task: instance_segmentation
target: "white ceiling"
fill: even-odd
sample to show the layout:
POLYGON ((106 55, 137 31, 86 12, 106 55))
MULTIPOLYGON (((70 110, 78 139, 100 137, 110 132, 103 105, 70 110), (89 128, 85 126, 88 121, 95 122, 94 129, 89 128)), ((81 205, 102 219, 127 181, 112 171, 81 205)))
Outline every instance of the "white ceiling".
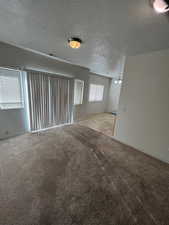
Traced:
POLYGON ((167 48, 169 47, 169 23, 168 16, 155 13, 153 9, 150 7, 149 0, 0 0, 0 41, 7 42, 42 52, 47 54, 52 53, 61 59, 67 60, 71 63, 86 67, 95 73, 102 74, 109 76, 115 75, 122 72, 122 63, 124 60, 123 56, 127 54, 132 55, 167 48), (67 44, 67 39, 73 36, 79 36, 84 42, 81 48, 77 50, 70 49, 67 44))

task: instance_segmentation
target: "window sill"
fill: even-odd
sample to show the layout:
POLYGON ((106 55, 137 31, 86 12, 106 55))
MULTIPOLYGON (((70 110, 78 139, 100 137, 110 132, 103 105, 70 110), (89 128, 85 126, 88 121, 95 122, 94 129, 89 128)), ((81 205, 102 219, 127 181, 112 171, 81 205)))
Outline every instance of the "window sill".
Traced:
POLYGON ((104 101, 102 100, 100 101, 87 101, 90 103, 102 103, 104 101))
POLYGON ((3 107, 5 108, 1 107, 0 106, 0 111, 13 110, 24 109, 24 105, 23 107, 19 107, 7 108, 3 107))
POLYGON ((82 105, 82 103, 80 104, 74 104, 74 106, 78 106, 82 105))

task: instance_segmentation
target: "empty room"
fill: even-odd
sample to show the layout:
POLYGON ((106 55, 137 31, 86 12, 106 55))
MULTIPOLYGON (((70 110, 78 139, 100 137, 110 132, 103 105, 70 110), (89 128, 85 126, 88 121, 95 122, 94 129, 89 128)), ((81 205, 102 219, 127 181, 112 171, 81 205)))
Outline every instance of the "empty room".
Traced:
POLYGON ((169 40, 169 0, 35 0, 0 0, 0 225, 169 225, 169 40))

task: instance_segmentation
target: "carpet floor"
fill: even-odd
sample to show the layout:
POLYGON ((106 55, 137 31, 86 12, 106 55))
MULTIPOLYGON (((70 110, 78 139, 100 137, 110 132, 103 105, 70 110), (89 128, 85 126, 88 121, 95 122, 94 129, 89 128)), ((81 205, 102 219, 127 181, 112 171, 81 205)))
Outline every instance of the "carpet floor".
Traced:
POLYGON ((49 130, 38 134, 26 134, 15 138, 9 139, 0 143, 0 225, 169 225, 169 165, 148 156, 132 148, 122 144, 103 134, 86 127, 78 125, 71 125, 49 130))
POLYGON ((78 122, 79 124, 90 128, 103 133, 104 134, 110 136, 114 136, 114 132, 116 119, 116 116, 110 113, 100 113, 96 114, 92 114, 90 115, 78 122))

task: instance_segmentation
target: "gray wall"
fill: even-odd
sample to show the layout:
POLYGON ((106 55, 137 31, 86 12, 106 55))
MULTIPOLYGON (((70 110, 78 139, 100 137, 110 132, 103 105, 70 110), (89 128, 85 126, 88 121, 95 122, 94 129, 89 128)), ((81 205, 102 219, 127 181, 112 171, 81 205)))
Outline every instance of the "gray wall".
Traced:
POLYGON ((78 76, 78 79, 80 79, 84 80, 85 83, 84 92, 83 104, 75 106, 75 110, 74 113, 75 117, 75 121, 78 120, 82 119, 89 115, 90 114, 106 112, 107 110, 107 104, 109 92, 110 84, 111 79, 106 77, 99 76, 89 72, 90 73, 84 74, 83 73, 78 76), (89 102, 89 88, 91 83, 93 84, 97 84, 104 85, 104 94, 103 101, 99 102, 89 102))
POLYGON ((123 142, 135 147, 136 148, 169 163, 169 50, 165 50, 167 51, 153 52, 149 54, 133 56, 127 58, 124 75, 124 80, 122 86, 122 90, 120 99, 119 114, 116 130, 116 138, 123 142))
POLYGON ((110 88, 108 100, 108 105, 107 110, 108 112, 112 112, 117 113, 119 108, 119 103, 121 88, 121 84, 114 84, 114 80, 112 79, 110 84, 110 88))
POLYGON ((60 62, 52 58, 46 57, 48 56, 44 56, 25 50, 0 42, 0 66, 2 66, 6 67, 6 66, 22 68, 24 67, 26 68, 30 68, 40 70, 46 70, 50 72, 57 73, 62 75, 66 75, 73 76, 80 71, 86 70, 88 70, 82 67, 78 66, 77 66, 62 62, 60 62))
MULTIPOLYGON (((84 98, 84 102, 82 106, 75 107, 75 119, 80 117, 80 118, 90 113, 101 112, 105 110, 104 103, 98 104, 93 107, 89 109, 88 100, 88 92, 89 84, 91 77, 91 75, 88 69, 78 66, 73 65, 58 61, 54 59, 50 58, 37 54, 0 42, 0 66, 2 67, 25 68, 48 71, 49 72, 72 77, 84 80, 85 82, 84 98)), ((4 111, 0 110, 0 139, 16 135, 23 133, 28 130, 27 125, 25 110, 21 109, 17 109, 15 110, 6 110, 4 111)), ((105 79, 106 88, 105 97, 107 94, 107 84, 109 79, 105 78, 102 78, 98 76, 93 76, 94 82, 103 83, 105 79)))
POLYGON ((89 70, 88 72, 84 71, 81 71, 81 73, 78 73, 75 78, 78 79, 83 80, 84 82, 84 88, 83 103, 80 105, 78 105, 74 106, 74 121, 80 120, 80 119, 85 117, 87 114, 87 109, 88 99, 89 83, 89 79, 90 75, 89 74, 89 70))
POLYGON ((114 80, 120 79, 118 78, 122 79, 123 77, 124 69, 126 58, 124 55, 119 62, 118 65, 119 70, 118 70, 116 74, 114 74, 114 79, 111 80, 110 87, 109 96, 108 98, 107 111, 110 112, 118 113, 119 106, 119 102, 121 90, 121 84, 116 84, 115 85, 114 80))
POLYGON ((9 137, 18 135, 24 133, 27 129, 27 124, 25 120, 25 113, 24 109, 18 110, 20 109, 12 109, 8 110, 0 110, 0 139, 3 139, 9 137))
MULTIPOLYGON (((99 102, 89 102, 88 100, 87 108, 87 112, 88 114, 99 113, 106 112, 107 110, 107 104, 109 92, 110 87, 110 83, 111 79, 105 77, 101 77, 100 75, 100 77, 94 74, 90 73, 89 76, 90 76, 89 79, 89 86, 90 84, 94 84, 103 85, 104 87, 104 92, 103 101, 99 102)), ((88 93, 88 99, 89 97, 89 91, 88 93)))

